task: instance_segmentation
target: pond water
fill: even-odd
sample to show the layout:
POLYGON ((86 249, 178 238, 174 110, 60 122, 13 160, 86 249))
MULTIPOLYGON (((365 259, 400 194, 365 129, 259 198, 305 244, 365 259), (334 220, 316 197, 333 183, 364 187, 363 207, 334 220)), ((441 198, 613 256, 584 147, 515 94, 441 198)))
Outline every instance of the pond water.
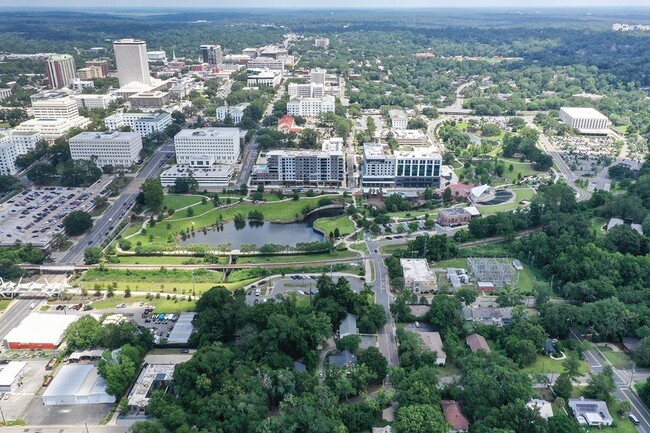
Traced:
POLYGON ((243 244, 254 244, 260 246, 266 244, 277 244, 294 246, 301 242, 308 242, 323 241, 324 237, 314 230, 311 223, 299 222, 284 224, 252 222, 248 221, 242 226, 236 226, 234 222, 225 223, 221 229, 214 227, 205 231, 197 231, 185 240, 180 239, 178 244, 183 245, 202 243, 214 246, 230 243, 232 249, 237 249, 243 244))

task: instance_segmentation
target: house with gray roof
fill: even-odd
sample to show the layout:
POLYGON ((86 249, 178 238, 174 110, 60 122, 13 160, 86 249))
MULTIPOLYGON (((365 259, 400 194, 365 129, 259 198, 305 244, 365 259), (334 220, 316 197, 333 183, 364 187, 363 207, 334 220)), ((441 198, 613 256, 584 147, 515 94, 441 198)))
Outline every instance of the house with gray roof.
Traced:
POLYGON ((602 426, 611 426, 613 422, 612 416, 610 414, 606 403, 601 400, 585 399, 582 397, 578 399, 569 399, 568 404, 572 411, 574 416, 579 424, 601 427, 602 426))
POLYGON ((359 333, 357 325, 357 319, 355 315, 348 313, 346 317, 342 321, 339 327, 338 333, 340 339, 348 335, 355 335, 359 333))
POLYGON ((355 365, 357 365, 357 356, 346 350, 337 355, 330 355, 328 358, 328 362, 330 366, 334 366, 345 367, 355 365))

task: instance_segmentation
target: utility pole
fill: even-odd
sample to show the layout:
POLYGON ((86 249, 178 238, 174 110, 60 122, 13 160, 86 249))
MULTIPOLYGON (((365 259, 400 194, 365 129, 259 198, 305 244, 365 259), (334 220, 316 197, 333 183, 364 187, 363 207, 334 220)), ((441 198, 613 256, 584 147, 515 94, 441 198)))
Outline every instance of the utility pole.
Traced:
POLYGON ((6 425, 6 422, 4 414, 1 407, 0 408, 0 414, 2 418, 2 423, 6 425))

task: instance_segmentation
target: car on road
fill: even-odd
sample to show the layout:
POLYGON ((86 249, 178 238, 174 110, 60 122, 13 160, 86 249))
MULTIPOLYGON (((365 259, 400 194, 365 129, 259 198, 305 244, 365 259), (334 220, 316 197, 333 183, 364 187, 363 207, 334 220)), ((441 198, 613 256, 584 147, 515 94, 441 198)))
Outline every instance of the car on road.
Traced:
POLYGON ((182 349, 181 348, 180 353, 186 354, 190 353, 189 349, 182 349))
POLYGON ((126 306, 126 304, 124 303, 120 303, 122 304, 119 304, 115 307, 118 308, 125 308, 126 306))
POLYGON ((633 414, 629 414, 628 417, 633 424, 638 426, 640 423, 639 419, 634 415, 633 414))

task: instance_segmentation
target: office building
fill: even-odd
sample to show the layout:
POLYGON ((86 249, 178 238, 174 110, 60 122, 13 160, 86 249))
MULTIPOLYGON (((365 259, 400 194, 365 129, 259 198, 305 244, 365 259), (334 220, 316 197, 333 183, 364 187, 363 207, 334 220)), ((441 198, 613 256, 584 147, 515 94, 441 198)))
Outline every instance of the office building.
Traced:
POLYGON ((321 98, 301 97, 299 96, 292 99, 287 103, 287 113, 293 116, 310 117, 317 117, 324 113, 335 113, 335 98, 329 94, 321 98))
POLYGON ((321 84, 310 83, 302 84, 292 82, 288 84, 287 88, 287 92, 290 98, 298 97, 321 98, 325 96, 324 86, 321 84))
POLYGON ((404 285, 407 288, 411 289, 415 295, 433 292, 438 290, 435 273, 430 268, 426 259, 405 259, 403 258, 399 260, 403 270, 404 285))
POLYGON ((117 99, 115 95, 107 94, 80 94, 72 97, 77 103, 78 109, 86 109, 90 110, 99 109, 107 109, 111 102, 117 99))
POLYGON ((222 50, 220 45, 201 45, 200 47, 201 59, 203 63, 207 63, 211 67, 218 67, 223 64, 223 55, 222 50))
POLYGON ((69 86, 72 91, 77 92, 82 92, 84 89, 89 88, 94 88, 94 82, 89 80, 82 80, 79 78, 75 78, 70 81, 70 85, 69 86))
POLYGON ((408 124, 408 117, 406 113, 402 110, 390 110, 389 115, 391 122, 392 127, 395 129, 406 129, 408 124))
POLYGON ((329 46, 329 42, 330 44, 329 38, 321 37, 316 37, 315 40, 314 45, 319 48, 322 48, 327 49, 329 46))
POLYGON ((151 82, 149 71, 146 43, 141 40, 127 39, 113 41, 114 52, 119 82, 121 87, 133 82, 149 85, 151 82))
POLYGON ((102 75, 101 78, 107 77, 109 73, 110 69, 110 63, 108 60, 102 59, 96 59, 98 60, 86 61, 85 64, 86 68, 99 67, 101 70, 102 75))
POLYGON ((71 128, 84 128, 90 124, 91 120, 77 115, 76 117, 68 119, 39 118, 27 120, 14 128, 14 132, 37 132, 41 134, 42 139, 52 143, 58 138, 66 134, 71 128))
POLYGON ((11 142, 12 141, 16 147, 16 151, 18 155, 22 155, 34 149, 38 143, 42 140, 41 134, 36 131, 21 132, 15 130, 10 133, 11 142))
POLYGON ((158 62, 167 63, 166 51, 148 51, 147 54, 147 58, 149 62, 158 62))
POLYGON ((273 70, 266 70, 260 71, 254 70, 250 70, 247 79, 247 87, 275 87, 279 85, 281 81, 282 77, 281 71, 273 70))
POLYGON ((71 97, 66 97, 32 100, 32 107, 34 118, 59 119, 71 119, 79 116, 77 101, 71 97))
POLYGON ((121 166, 128 167, 140 160, 140 152, 142 149, 142 139, 139 133, 133 132, 124 132, 111 131, 107 132, 83 132, 71 138, 69 141, 71 156, 73 160, 93 160, 99 168, 106 165, 121 166))
POLYGON ((573 128, 577 129, 580 134, 591 135, 607 135, 609 127, 611 123, 607 117, 593 108, 573 107, 561 107, 559 115, 560 120, 573 128))
POLYGON ((117 113, 105 118, 105 124, 109 130, 113 131, 126 126, 130 127, 131 131, 139 133, 142 137, 157 132, 161 132, 172 123, 172 119, 170 113, 117 113))
POLYGON ((413 146, 428 145, 429 143, 427 136, 421 130, 417 129, 393 129, 392 132, 394 137, 399 145, 406 146, 413 146))
POLYGON ((266 164, 254 166, 251 180, 252 184, 279 185, 332 186, 336 187, 341 186, 345 178, 345 159, 342 151, 332 151, 328 152, 304 150, 274 150, 267 153, 266 164))
POLYGON ((192 177, 197 181, 199 188, 204 189, 224 187, 228 186, 234 172, 234 165, 218 164, 214 165, 201 166, 181 165, 174 165, 160 174, 160 178, 162 186, 167 187, 173 186, 177 178, 192 177))
POLYGON ((259 54, 259 57, 264 57, 268 58, 277 59, 288 56, 288 50, 283 47, 278 46, 274 45, 268 45, 270 46, 263 47, 258 50, 259 54))
POLYGON ((273 58, 263 57, 257 57, 259 58, 252 59, 247 62, 247 70, 256 69, 265 69, 279 71, 284 71, 284 62, 273 58))
POLYGON ((240 130, 237 128, 202 128, 200 129, 183 129, 174 138, 176 157, 177 163, 192 166, 207 166, 215 164, 233 164, 237 162, 240 154, 240 130))
POLYGON ((159 108, 169 103, 172 95, 168 92, 157 90, 153 91, 148 91, 140 92, 129 97, 128 99, 132 107, 150 107, 159 108))
POLYGON ((364 145, 364 153, 362 173, 362 187, 367 188, 391 188, 395 187, 414 188, 439 187, 440 178, 441 156, 428 148, 391 152, 389 147, 384 144, 368 144, 364 145))
POLYGON ((466 224, 472 219, 481 216, 480 211, 476 207, 470 206, 472 207, 459 208, 457 207, 442 209, 438 212, 437 223, 442 226, 456 226, 466 224))
POLYGON ((325 86, 326 82, 326 70, 321 68, 315 68, 310 71, 310 82, 315 84, 319 84, 320 85, 325 86))
POLYGON ((248 103, 244 103, 234 106, 221 106, 216 109, 216 118, 221 121, 225 120, 227 116, 230 116, 233 124, 237 124, 241 122, 242 118, 243 118, 245 109, 251 104, 248 103))
POLYGON ((12 175, 16 173, 17 169, 15 165, 15 160, 18 155, 15 144, 12 142, 11 138, 8 134, 0 133, 0 175, 12 175))
POLYGON ((46 62, 46 70, 50 89, 55 89, 65 87, 69 85, 70 81, 76 77, 76 68, 74 59, 71 55, 65 54, 57 54, 48 58, 46 62))
POLYGON ((97 66, 91 66, 83 68, 77 70, 77 74, 80 80, 91 80, 97 78, 103 78, 104 76, 101 67, 97 66))

